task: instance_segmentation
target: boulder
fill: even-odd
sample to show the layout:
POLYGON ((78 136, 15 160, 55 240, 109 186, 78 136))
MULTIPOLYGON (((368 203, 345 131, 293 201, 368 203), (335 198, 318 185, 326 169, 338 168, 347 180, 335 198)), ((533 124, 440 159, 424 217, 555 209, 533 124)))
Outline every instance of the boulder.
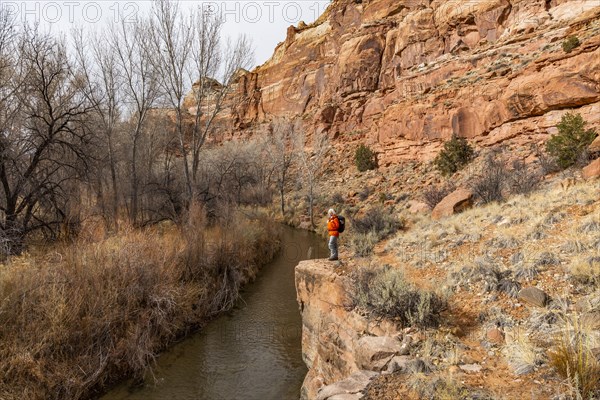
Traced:
POLYGON ((388 373, 393 373, 401 371, 406 372, 410 361, 412 360, 410 356, 401 355, 399 356, 394 356, 388 364, 386 371, 388 373))
POLYGON ((379 371, 383 370, 394 356, 399 354, 402 350, 402 344, 397 340, 391 337, 380 337, 364 336, 357 341, 356 348, 356 361, 357 365, 360 369, 372 371, 379 371))
POLYGON ((503 344, 504 342, 504 333, 497 328, 493 328, 488 330, 486 335, 489 342, 495 344, 503 344))
POLYGON ((473 193, 469 190, 464 188, 460 188, 447 196, 435 207, 432 213, 432 219, 438 220, 444 217, 447 217, 460 212, 472 205, 473 193))
POLYGON ((431 208, 425 203, 412 200, 408 202, 408 209, 409 213, 414 214, 423 214, 431 211, 431 208))
POLYGON ((540 289, 535 287, 528 287, 520 290, 518 294, 518 298, 522 301, 531 305, 539 307, 545 307, 548 300, 548 297, 546 293, 540 289))
POLYGON ((347 395, 360 394, 368 385, 372 379, 378 375, 376 373, 368 371, 358 371, 347 378, 343 380, 326 386, 321 389, 316 396, 316 400, 330 400, 344 398, 338 396, 347 395))
POLYGON ((598 178, 600 177, 600 158, 598 158, 590 163, 589 165, 584 168, 583 167, 582 174, 583 178, 589 180, 593 179, 598 178))
POLYGON ((459 365, 459 368, 464 371, 467 372, 472 373, 476 373, 481 372, 482 368, 483 367, 479 364, 462 364, 464 365, 459 365))
POLYGON ((360 393, 355 393, 351 394, 339 394, 328 398, 327 400, 359 400, 363 398, 364 396, 360 393))
POLYGON ((592 143, 589 147, 589 152, 592 153, 600 153, 600 136, 598 136, 592 143))

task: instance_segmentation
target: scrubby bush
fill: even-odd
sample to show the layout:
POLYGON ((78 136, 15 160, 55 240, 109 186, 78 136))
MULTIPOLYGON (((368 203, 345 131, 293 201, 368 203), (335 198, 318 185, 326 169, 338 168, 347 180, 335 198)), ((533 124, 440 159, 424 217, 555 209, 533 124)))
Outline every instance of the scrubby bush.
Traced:
POLYGON ((368 146, 361 144, 357 149, 355 153, 355 164, 358 170, 362 172, 369 170, 373 170, 377 168, 377 162, 376 155, 368 146))
POLYGON ((404 326, 434 327, 438 325, 440 318, 440 313, 445 305, 443 300, 434 293, 420 290, 408 284, 400 270, 387 266, 379 268, 359 270, 356 276, 356 289, 353 295, 354 306, 373 315, 380 317, 398 318, 404 326))
POLYGON ((567 53, 568 53, 572 52, 575 48, 579 47, 581 43, 580 42, 577 36, 571 36, 569 37, 563 41, 562 46, 563 50, 567 53))
POLYGON ((556 162, 560 168, 565 169, 575 164, 584 154, 597 135, 595 129, 584 129, 587 123, 580 114, 568 113, 562 117, 561 121, 557 126, 559 133, 551 137, 546 144, 546 151, 556 162))
POLYGON ((351 240, 351 245, 356 255, 360 257, 365 257, 371 254, 373 250, 379 239, 377 235, 373 232, 369 232, 364 234, 356 234, 352 235, 351 240))
POLYGON ((345 199, 343 195, 341 193, 337 192, 331 196, 331 203, 334 204, 341 205, 345 203, 345 199))
POLYGON ((465 138, 460 137, 453 135, 451 139, 445 143, 443 148, 434 161, 435 166, 442 175, 447 176, 452 175, 461 169, 470 162, 471 162, 475 154, 472 147, 465 138))
POLYGON ((433 186, 423 192, 421 197, 426 204, 432 209, 436 207, 444 198, 456 190, 456 186, 452 183, 448 183, 438 186, 433 186))
POLYGON ((398 218, 391 212, 380 206, 376 206, 369 209, 360 217, 353 218, 352 222, 352 226, 355 232, 359 234, 366 234, 372 232, 376 234, 379 240, 381 240, 394 233, 398 230, 404 228, 404 221, 398 218))
POLYGON ((496 201, 502 201, 504 198, 504 190, 508 177, 508 172, 504 161, 498 153, 492 152, 487 155, 480 172, 469 182, 469 186, 475 195, 485 204, 496 201))
POLYGON ((370 187, 368 186, 364 186, 362 190, 358 193, 358 196, 361 201, 364 201, 370 196, 372 191, 370 187))
POLYGON ((508 181, 511 193, 516 194, 528 194, 535 190, 538 187, 542 177, 540 172, 534 167, 525 163, 521 160, 515 160, 512 164, 512 168, 508 176, 508 181))

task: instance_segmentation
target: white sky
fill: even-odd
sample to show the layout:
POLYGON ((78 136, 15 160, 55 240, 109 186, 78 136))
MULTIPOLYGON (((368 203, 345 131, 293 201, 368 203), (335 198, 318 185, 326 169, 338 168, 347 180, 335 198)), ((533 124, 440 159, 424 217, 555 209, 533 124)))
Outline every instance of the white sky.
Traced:
MULTIPOLYGON (((181 0, 182 7, 203 7, 207 10, 223 12, 226 22, 224 32, 234 38, 243 33, 251 38, 255 52, 255 65, 260 65, 271 56, 276 45, 285 39, 287 27, 291 25, 297 25, 300 20, 311 24, 327 7, 332 0, 298 0, 294 1, 282 0, 240 0, 219 0, 209 1, 181 0)), ((37 22, 54 32, 68 33, 71 27, 80 26, 91 29, 97 29, 110 20, 118 22, 120 18, 133 19, 136 15, 148 12, 151 6, 151 0, 135 1, 102 0, 90 1, 84 0, 30 1, 17 0, 11 1, 0 0, 0 7, 9 10, 13 16, 22 22, 32 23, 37 22)))

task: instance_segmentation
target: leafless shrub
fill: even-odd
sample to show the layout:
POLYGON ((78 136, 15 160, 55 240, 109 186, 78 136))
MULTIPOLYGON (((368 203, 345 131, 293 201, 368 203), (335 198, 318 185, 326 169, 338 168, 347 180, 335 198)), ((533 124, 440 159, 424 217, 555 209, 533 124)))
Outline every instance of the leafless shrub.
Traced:
POLYGON ((499 202, 504 200, 504 192, 508 177, 508 171, 500 154, 496 152, 492 152, 487 155, 479 173, 469 182, 469 186, 475 195, 479 198, 482 203, 486 204, 492 202, 499 202))
POLYGON ((438 186, 433 186, 426 190, 422 194, 422 198, 425 203, 432 209, 433 209, 447 196, 456 190, 456 186, 452 183, 448 183, 438 186))
POLYGON ((372 191, 370 187, 369 186, 365 186, 358 194, 359 199, 362 201, 364 201, 371 195, 372 191))
POLYGON ((351 245, 354 251, 357 255, 361 257, 365 257, 371 254, 375 246, 379 240, 377 234, 373 232, 369 232, 367 233, 358 233, 351 236, 351 245))
POLYGON ((404 228, 404 220, 398 218, 390 211, 381 207, 372 207, 365 212, 362 217, 356 217, 352 219, 352 227, 354 231, 360 234, 366 234, 370 232, 374 232, 380 240, 394 233, 398 230, 404 228))
POLYGON ((554 158, 549 156, 543 149, 538 147, 535 151, 536 156, 541 169, 541 173, 543 176, 560 171, 560 167, 554 158))
POLYGON ((345 199, 343 195, 341 193, 337 192, 333 194, 331 198, 331 203, 334 204, 338 205, 342 205, 345 203, 345 199))
POLYGON ((538 187, 542 177, 540 172, 533 168, 535 167, 520 160, 516 160, 512 162, 512 167, 508 175, 508 183, 511 193, 516 194, 528 194, 535 190, 538 187))

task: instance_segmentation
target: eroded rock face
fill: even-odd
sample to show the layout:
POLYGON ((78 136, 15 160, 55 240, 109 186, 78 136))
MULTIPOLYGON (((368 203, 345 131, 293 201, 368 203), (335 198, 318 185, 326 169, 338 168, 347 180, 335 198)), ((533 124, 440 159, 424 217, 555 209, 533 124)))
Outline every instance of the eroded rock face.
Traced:
POLYGON ((336 396, 352 396, 365 387, 371 377, 390 368, 390 364, 402 350, 402 344, 397 338, 401 333, 399 327, 390 322, 378 322, 370 321, 352 310, 350 295, 353 286, 349 277, 335 272, 333 264, 325 260, 302 261, 296 268, 296 283, 297 297, 303 321, 302 338, 303 359, 309 369, 302 388, 301 399, 332 399, 336 396))
POLYGON ((227 103, 227 110, 219 115, 213 140, 230 139, 263 132, 273 117, 302 117, 307 132, 329 132, 335 147, 357 138, 373 146, 378 153, 380 165, 384 167, 405 160, 430 160, 440 148, 440 142, 455 134, 474 139, 480 146, 492 146, 509 140, 524 144, 541 142, 551 134, 564 111, 576 107, 592 127, 600 127, 600 8, 599 2, 576 0, 479 0, 413 0, 400 2, 393 0, 335 0, 318 21, 309 26, 290 27, 285 42, 279 44, 270 60, 253 71, 240 73, 227 103), (583 44, 567 55, 560 45, 569 35, 577 35, 583 44))

